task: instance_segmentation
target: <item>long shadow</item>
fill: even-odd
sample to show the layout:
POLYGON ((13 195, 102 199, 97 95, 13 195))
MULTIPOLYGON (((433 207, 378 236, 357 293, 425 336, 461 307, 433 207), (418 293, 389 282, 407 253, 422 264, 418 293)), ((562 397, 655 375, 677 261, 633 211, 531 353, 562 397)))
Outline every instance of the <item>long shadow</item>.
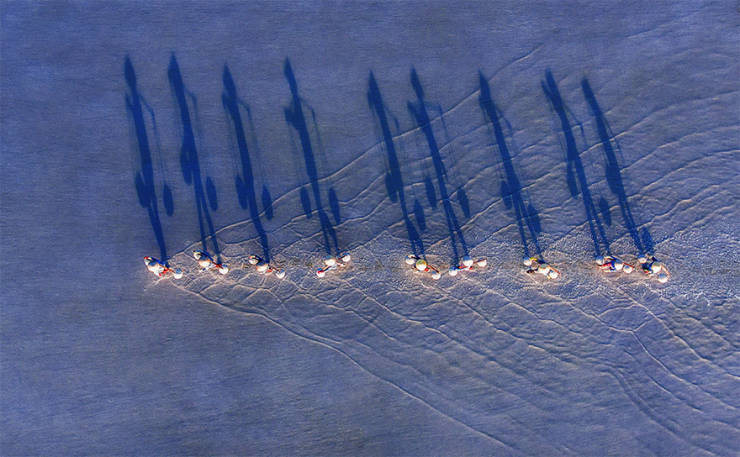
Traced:
MULTIPOLYGON (((400 166, 387 115, 387 110, 383 102, 381 94, 373 73, 369 74, 369 86, 367 95, 369 107, 380 127, 382 138, 388 157, 388 168, 385 179, 388 195, 392 202, 398 201, 401 209, 408 236, 413 254, 418 257, 425 257, 424 246, 420 235, 410 217, 406 199, 400 166)), ((416 212, 422 211, 417 200, 414 208, 416 212)))
MULTIPOLYGON (((304 113, 304 103, 300 96, 296 79, 289 60, 285 59, 284 74, 289 85, 292 96, 290 106, 284 109, 285 118, 288 125, 292 127, 298 135, 303 153, 307 173, 311 187, 324 241, 324 246, 327 254, 339 254, 337 234, 323 206, 315 157, 307 122, 304 113)), ((310 215, 310 203, 308 193, 303 193, 301 197, 304 207, 310 215)), ((332 202, 332 211, 337 219, 339 212, 338 201, 335 196, 332 202)), ((310 110, 315 122, 315 115, 310 107, 306 105, 306 109, 310 110)), ((333 189, 330 189, 329 194, 333 194, 333 189)))
MULTIPOLYGON (((617 196, 623 218, 626 226, 640 255, 645 253, 648 247, 642 243, 639 233, 630 208, 617 158, 611 140, 613 136, 610 129, 607 121, 598 103, 587 79, 585 77, 581 83, 582 89, 596 121, 596 125, 599 136, 603 146, 605 157, 605 171, 606 177, 610 190, 617 196)), ((646 228, 643 228, 643 239, 647 240, 651 238, 646 228)))
MULTIPOLYGON (((154 175, 151 151, 142 107, 146 104, 138 91, 135 72, 130 57, 126 56, 124 64, 124 75, 130 91, 126 96, 126 105, 133 118, 133 122, 139 150, 141 170, 136 173, 135 184, 140 205, 147 209, 154 234, 160 250, 160 259, 165 262, 168 258, 162 224, 160 218, 154 179, 154 175)), ((169 207, 173 207, 171 201, 169 207)))
MULTIPOLYGON (((181 149, 181 166, 185 182, 193 186, 197 212, 202 248, 203 252, 209 252, 207 242, 210 237, 213 248, 212 254, 215 254, 217 262, 221 262, 221 256, 213 222, 210 212, 202 177, 188 101, 189 96, 195 103, 195 96, 185 88, 181 73, 176 58, 172 55, 168 70, 168 78, 175 98, 180 111, 180 118, 183 130, 183 137, 181 149)), ((215 188, 210 191, 215 194, 215 188)))
POLYGON ((588 221, 596 256, 602 256, 601 244, 603 244, 606 255, 610 253, 609 243, 602 223, 595 206, 589 189, 585 172, 576 144, 575 138, 568 117, 569 110, 564 103, 552 73, 548 69, 545 81, 541 82, 542 89, 550 101, 550 105, 560 120, 565 142, 568 184, 573 197, 577 197, 579 190, 582 195, 585 210, 588 221))
POLYGON ((424 133, 430 152, 434 166, 442 204, 444 209, 452 246, 453 256, 453 265, 459 264, 460 256, 457 245, 458 240, 464 255, 468 255, 468 249, 456 215, 452 206, 446 184, 447 174, 433 130, 430 117, 427 110, 422 87, 416 70, 412 67, 410 79, 417 98, 416 102, 409 101, 407 105, 410 113, 418 126, 424 133))
POLYGON ((240 201, 245 201, 251 218, 259 237, 263 252, 263 257, 268 263, 270 259, 270 253, 267 235, 260 218, 256 194, 254 187, 254 175, 240 110, 241 101, 238 96, 234 81, 229 68, 225 64, 223 74, 224 91, 222 97, 222 102, 225 110, 232 120, 242 167, 240 176, 238 172, 235 177, 236 188, 240 201))
POLYGON ((530 253, 525 230, 525 226, 529 234, 530 239, 538 257, 542 260, 542 255, 538 240, 539 227, 536 221, 538 217, 532 205, 527 206, 522 195, 522 187, 514 167, 499 117, 500 111, 492 99, 489 84, 483 74, 479 72, 480 86, 481 91, 479 101, 482 110, 493 126, 494 134, 501 157, 502 163, 506 176, 506 180, 502 182, 502 196, 507 204, 514 208, 525 256, 530 257, 530 253))
MULTIPOLYGON (((453 192, 457 197, 458 203, 465 219, 469 219, 471 215, 469 201, 467 194, 459 177, 453 174, 453 178, 455 182, 452 187, 458 186, 453 192)), ((454 152, 452 149, 452 139, 446 123, 443 109, 441 105, 437 105, 436 108, 445 137, 445 141, 454 157, 454 152)))

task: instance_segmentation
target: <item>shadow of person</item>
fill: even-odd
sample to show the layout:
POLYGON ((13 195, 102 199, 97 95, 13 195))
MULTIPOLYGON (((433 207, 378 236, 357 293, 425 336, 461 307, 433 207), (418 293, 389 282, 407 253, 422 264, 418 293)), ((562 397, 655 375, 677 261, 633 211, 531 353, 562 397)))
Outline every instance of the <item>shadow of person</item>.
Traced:
MULTIPOLYGON (((188 101, 188 96, 195 104, 195 98, 193 94, 186 90, 177 60, 173 53, 168 69, 168 79, 180 113, 180 120, 182 128, 181 165, 184 178, 187 184, 192 185, 194 193, 203 252, 209 252, 207 242, 210 238, 216 261, 221 263, 221 255, 212 218, 206 196, 205 186, 203 182, 188 101)), ((211 191, 215 193, 215 187, 211 191)))
POLYGON ((417 98, 417 101, 408 101, 407 106, 410 114, 423 133, 427 143, 435 170, 440 197, 444 211, 450 237, 453 257, 452 264, 457 266, 461 257, 457 247, 459 242, 463 255, 468 256, 468 248, 457 218, 450 200, 446 182, 447 174, 433 130, 430 117, 426 107, 423 89, 416 70, 412 67, 410 81, 417 98))
MULTIPOLYGON (((124 74, 128 87, 128 93, 125 97, 126 106, 132 118, 134 130, 136 136, 139 153, 139 161, 141 169, 136 173, 134 182, 140 205, 146 208, 155 237, 160 250, 160 257, 165 263, 168 259, 163 229, 159 214, 158 203, 155 187, 154 174, 151 151, 143 109, 146 104, 138 90, 135 72, 131 59, 127 55, 124 62, 124 74)), ((164 199, 165 207, 169 214, 174 210, 171 193, 166 192, 170 190, 165 186, 164 199)))
POLYGON ((501 194, 507 208, 514 209, 525 257, 530 258, 531 254, 527 240, 527 232, 538 258, 542 259, 542 254, 538 240, 538 235, 541 231, 538 213, 532 204, 526 205, 522 193, 522 186, 514 167, 501 123, 499 119, 500 111, 492 99, 489 84, 483 74, 479 72, 480 91, 479 104, 485 116, 492 125, 495 139, 497 143, 502 165, 506 178, 501 184, 501 194))
POLYGON ((574 197, 581 193, 596 256, 602 256, 602 244, 607 255, 611 252, 604 228, 594 204, 583 165, 577 147, 575 139, 568 116, 569 111, 562 98, 551 71, 546 70, 545 80, 541 82, 541 86, 550 103, 551 108, 559 119, 565 142, 566 161, 569 187, 574 197))
MULTIPOLYGON (((615 151, 612 145, 612 141, 613 135, 610 134, 611 130, 605 117, 598 103, 587 79, 584 78, 581 83, 584 96, 589 105, 596 122, 596 126, 599 137, 601 141, 605 158, 605 174, 608 185, 612 193, 617 197, 622 216, 626 227, 634 243, 639 255, 647 253, 647 248, 643 245, 638 232, 638 228, 631 211, 622 176, 615 151)), ((642 228, 646 239, 651 238, 646 228, 642 228)), ((614 141, 616 144, 616 137, 614 141)))
MULTIPOLYGON (((399 203, 410 243, 413 255, 420 258, 425 258, 424 246, 419 232, 410 218, 401 171, 400 164, 393 139, 385 105, 373 73, 370 71, 367 96, 369 108, 380 128, 381 140, 387 155, 387 167, 385 181, 388 194, 390 200, 399 203)), ((423 210, 419 202, 415 199, 414 206, 414 212, 422 232, 425 228, 425 222, 423 210)))
POLYGON ((232 75, 226 64, 223 73, 223 82, 224 90, 222 96, 222 102, 225 110, 232 124, 241 163, 241 174, 237 173, 235 177, 237 192, 240 203, 244 202, 241 207, 248 209, 251 220, 259 237, 264 259, 268 262, 270 261, 270 252, 267 234, 261 221, 254 184, 255 180, 253 169, 240 109, 241 104, 232 75))
MULTIPOLYGON (((284 66, 284 74, 289 86, 291 94, 291 104, 284 109, 285 118, 288 125, 293 128, 297 135, 302 149, 306 170, 309 180, 315 206, 318 215, 326 253, 330 255, 340 255, 336 231, 325 211, 323 205, 314 150, 308 126, 304 112, 304 108, 313 112, 310 106, 306 106, 299 94, 297 82, 289 59, 286 59, 284 66)), ((307 190, 301 189, 301 202, 307 215, 312 212, 310 197, 307 190)), ((336 208, 330 208, 336 220, 339 220, 339 202, 335 195, 336 208)))

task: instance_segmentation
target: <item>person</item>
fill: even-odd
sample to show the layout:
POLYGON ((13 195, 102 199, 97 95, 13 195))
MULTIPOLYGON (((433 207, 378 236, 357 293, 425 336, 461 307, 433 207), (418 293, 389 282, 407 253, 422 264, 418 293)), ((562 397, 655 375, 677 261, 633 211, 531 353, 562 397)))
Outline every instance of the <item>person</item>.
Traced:
POLYGON ((158 260, 152 257, 148 256, 143 259, 148 270, 157 276, 162 277, 166 271, 166 267, 158 260))
POLYGON ((200 267, 207 271, 216 268, 220 273, 226 275, 229 271, 229 267, 221 263, 216 263, 209 254, 202 251, 194 251, 193 254, 194 257, 200 267))
POLYGON ((441 278, 441 273, 435 268, 431 266, 423 259, 417 256, 413 255, 408 255, 406 258, 406 263, 414 266, 415 270, 421 272, 430 274, 433 279, 437 280, 441 278))
POLYGON ((598 256, 595 260, 598 266, 602 271, 609 272, 617 272, 621 271, 624 267, 623 261, 612 256, 608 256, 604 257, 598 256))
POLYGON ((255 255, 250 255, 248 261, 249 264, 255 266, 256 271, 261 274, 269 274, 274 273, 277 278, 281 279, 285 277, 285 270, 273 267, 268 263, 260 257, 255 255))
POLYGON ((656 276, 659 282, 663 283, 667 282, 669 278, 669 274, 667 270, 664 265, 657 260, 653 255, 642 255, 637 259, 640 264, 643 272, 644 273, 649 276, 656 276))
POLYGON ((457 266, 450 267, 449 274, 452 276, 456 276, 459 271, 471 271, 475 269, 475 266, 482 268, 487 265, 487 259, 479 259, 475 261, 468 255, 465 255, 462 260, 461 264, 457 266))
POLYGON ((605 257, 598 256, 595 260, 601 270, 607 272, 618 272, 620 271, 626 274, 630 274, 634 270, 634 266, 620 259, 610 255, 608 255, 605 257))
POLYGON ((644 273, 649 274, 656 274, 660 272, 662 268, 661 264, 657 260, 654 256, 650 255, 643 255, 638 258, 638 262, 639 262, 644 273))
POLYGON ((524 265, 529 268, 524 273, 531 274, 541 274, 549 279, 557 279, 560 275, 559 271, 548 264, 543 260, 539 259, 536 257, 525 257, 523 260, 524 265))
POLYGON ((316 273, 319 278, 323 278, 328 271, 334 270, 348 265, 351 259, 351 255, 347 252, 343 252, 337 257, 331 255, 327 255, 324 259, 325 267, 318 269, 316 273))
POLYGON ((154 274, 159 277, 164 277, 171 272, 176 279, 180 279, 183 275, 182 271, 179 269, 173 269, 169 268, 166 264, 150 256, 146 256, 144 259, 145 264, 148 270, 154 274))
POLYGON ((324 258, 324 262, 327 267, 336 266, 343 266, 349 263, 351 257, 349 253, 345 252, 336 257, 332 256, 333 255, 328 255, 324 258))

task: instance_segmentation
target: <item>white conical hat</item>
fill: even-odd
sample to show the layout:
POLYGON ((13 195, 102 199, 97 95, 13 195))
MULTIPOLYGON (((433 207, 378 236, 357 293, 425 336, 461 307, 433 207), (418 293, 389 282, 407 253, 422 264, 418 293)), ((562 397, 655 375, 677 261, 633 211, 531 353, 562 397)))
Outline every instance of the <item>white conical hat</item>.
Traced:
POLYGON ((264 273, 269 267, 269 265, 265 262, 264 261, 262 262, 257 263, 256 268, 257 271, 261 273, 264 273))
POLYGON ((324 259, 324 261, 325 265, 330 266, 332 266, 336 264, 336 258, 330 255, 327 255, 324 259))
POLYGON ((473 265, 473 260, 470 256, 466 255, 467 256, 464 256, 462 260, 462 264, 467 267, 469 267, 473 265))
POLYGON ((417 259, 414 255, 408 255, 405 260, 406 264, 411 265, 415 264, 415 263, 417 259))

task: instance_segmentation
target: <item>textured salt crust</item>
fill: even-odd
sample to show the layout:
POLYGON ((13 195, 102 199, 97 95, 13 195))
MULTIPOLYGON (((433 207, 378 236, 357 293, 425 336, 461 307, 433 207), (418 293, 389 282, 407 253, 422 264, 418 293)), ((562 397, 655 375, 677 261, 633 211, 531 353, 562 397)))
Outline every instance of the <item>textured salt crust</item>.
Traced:
POLYGON ((3 287, 12 293, 2 308, 2 411, 0 444, 3 454, 546 455, 737 455, 738 449, 738 385, 737 210, 738 101, 737 14, 732 5, 671 2, 614 6, 607 3, 502 6, 483 3, 453 10, 439 3, 315 5, 197 3, 179 9, 157 1, 145 9, 129 4, 5 6, 3 10, 2 149, 9 185, 3 186, 4 234, 13 253, 3 260, 3 287), (561 95, 595 209, 603 196, 612 220, 603 226, 613 252, 633 261, 637 251, 605 174, 604 146, 581 84, 585 77, 619 146, 613 145, 625 191, 638 228, 649 230, 657 257, 669 266, 673 279, 663 285, 639 275, 606 276, 594 270, 593 245, 582 198, 568 192, 564 128, 543 87, 549 70, 561 95), (388 198, 389 151, 368 96, 371 71, 387 112, 410 220, 418 224, 415 201, 423 208, 426 229, 419 231, 430 263, 445 268, 454 257, 444 207, 428 203, 425 180, 430 179, 439 199, 439 183, 425 133, 413 118, 425 106, 446 172, 445 184, 471 255, 487 257, 487 269, 434 281, 413 273, 402 260, 412 250, 401 206, 388 198), (218 194, 218 209, 210 212, 222 254, 233 269, 227 276, 197 272, 190 252, 201 247, 193 188, 184 182, 178 156, 184 140, 181 114, 168 73, 173 57, 181 70, 203 182, 210 177, 218 194), (332 219, 328 189, 336 191, 342 222, 334 226, 339 247, 353 252, 352 267, 319 281, 314 273, 326 251, 318 215, 304 216, 300 188, 313 195, 297 130, 285 121, 292 95, 285 73, 286 57, 290 62, 307 119, 324 211, 332 219), (133 178, 142 166, 128 106, 125 60, 130 59, 141 95, 168 258, 188 273, 182 281, 156 280, 143 268, 141 257, 159 252, 147 210, 139 205, 133 178), (522 247, 516 216, 501 197, 501 180, 508 180, 494 126, 480 108, 480 72, 490 88, 524 203, 537 209, 542 231, 537 238, 545 258, 564 273, 558 281, 547 282, 521 274, 522 247), (238 201, 233 175, 243 172, 232 119, 223 100, 226 67, 233 78, 249 149, 260 219, 273 259, 289 272, 283 281, 237 267, 250 254, 263 254, 257 225, 238 201), (167 216, 162 204, 162 183, 171 187, 175 213, 167 216), (263 185, 271 192, 274 218, 268 219, 260 198, 263 185), (416 70, 426 101, 420 104, 411 82, 411 68, 416 70), (472 213, 466 218, 457 198, 465 192, 472 213))

